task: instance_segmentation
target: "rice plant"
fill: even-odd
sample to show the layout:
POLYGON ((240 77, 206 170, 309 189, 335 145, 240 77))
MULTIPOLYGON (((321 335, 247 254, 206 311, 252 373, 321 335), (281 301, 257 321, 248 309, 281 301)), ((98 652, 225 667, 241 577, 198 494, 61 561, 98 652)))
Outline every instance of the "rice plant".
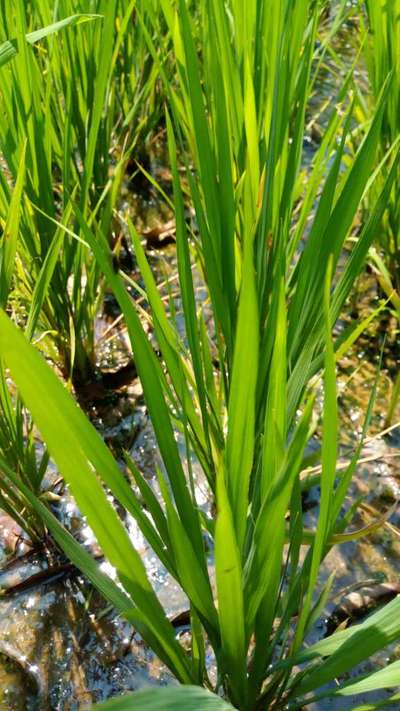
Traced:
MULTIPOLYGON (((28 537, 30 543, 37 544, 42 544, 46 538, 46 528, 41 518, 18 486, 21 481, 38 497, 42 494, 42 484, 49 461, 49 456, 46 448, 41 452, 35 440, 33 425, 30 417, 19 400, 15 404, 7 387, 5 374, 2 369, 0 376, 0 506, 22 530, 28 537), (7 475, 10 470, 16 476, 12 481, 7 475)), ((14 546, 16 550, 20 536, 15 535, 14 546)))
MULTIPOLYGON (((355 133, 360 134, 371 118, 376 106, 381 89, 390 76, 390 86, 382 120, 379 142, 378 158, 380 165, 373 189, 364 198, 364 216, 371 210, 371 202, 396 162, 396 149, 398 145, 400 132, 399 114, 400 104, 400 3, 396 0, 380 1, 374 2, 367 0, 361 6, 359 16, 366 69, 371 91, 367 93, 364 86, 365 80, 356 83, 358 103, 358 123, 355 133)), ((379 291, 388 299, 389 307, 397 322, 397 335, 400 328, 400 214, 398 202, 398 195, 400 183, 400 173, 397 167, 391 192, 388 196, 385 210, 380 223, 377 227, 374 242, 369 255, 369 261, 376 276, 379 291)), ((399 378, 393 385, 392 397, 388 409, 387 423, 391 423, 399 399, 399 378)))
POLYGON ((61 365, 65 376, 78 383, 91 378, 95 367, 95 320, 102 302, 104 282, 96 264, 81 244, 58 229, 56 221, 69 228, 75 228, 70 201, 75 201, 85 215, 98 222, 111 242, 118 242, 118 235, 113 235, 113 213, 129 157, 139 141, 145 141, 149 127, 156 118, 155 77, 144 41, 130 31, 135 28, 134 1, 90 2, 91 15, 81 15, 82 4, 69 0, 57 3, 53 8, 46 2, 25 3, 21 1, 14 3, 1 2, 0 21, 6 36, 19 45, 20 52, 2 71, 1 97, 3 108, 0 119, 0 150, 2 158, 0 209, 4 212, 9 201, 11 188, 24 164, 26 178, 21 206, 21 224, 15 277, 21 313, 39 298, 36 323, 44 350, 61 365), (32 30, 55 23, 58 29, 57 41, 32 30), (148 66, 144 88, 141 83, 142 68, 146 61, 148 66))
MULTIPOLYGON (((369 81, 372 90, 371 95, 364 95, 360 89, 359 96, 360 114, 364 121, 368 121, 376 105, 379 94, 388 76, 391 76, 390 88, 384 112, 379 143, 379 158, 384 165, 381 174, 383 180, 388 173, 395 159, 395 148, 398 144, 400 127, 399 120, 400 96, 400 5, 397 0, 371 2, 366 0, 366 21, 363 20, 365 14, 359 13, 365 34, 364 51, 369 81)), ((398 171, 376 239, 376 250, 371 254, 382 290, 390 297, 394 310, 400 319, 400 215, 397 197, 400 177, 398 171)))
MULTIPOLYGON (((80 265, 90 263, 96 275, 114 291, 128 330, 136 365, 163 462, 163 471, 156 471, 160 498, 127 455, 128 480, 92 425, 46 361, 22 331, 4 311, 0 311, 0 354, 31 416, 119 581, 114 583, 10 466, 6 476, 42 519, 60 547, 129 621, 185 688, 152 691, 108 704, 105 708, 178 708, 299 709, 313 700, 348 696, 398 686, 399 662, 366 676, 357 667, 400 637, 399 597, 360 623, 309 645, 309 635, 323 611, 333 582, 320 583, 320 566, 332 547, 366 534, 350 529, 357 507, 348 503, 348 491, 362 445, 362 438, 346 471, 337 471, 339 420, 336 387, 336 363, 364 327, 357 323, 334 339, 333 329, 383 218, 398 170, 398 151, 394 149, 393 164, 376 189, 373 180, 390 81, 383 84, 372 121, 351 163, 345 152, 354 117, 354 102, 347 97, 353 71, 346 76, 305 182, 301 167, 306 111, 317 69, 316 42, 320 18, 326 4, 304 0, 249 0, 245 6, 236 0, 164 0, 134 5, 138 26, 166 98, 166 128, 174 193, 180 301, 186 327, 183 335, 177 322, 175 297, 163 301, 133 222, 115 215, 132 243, 145 287, 148 311, 157 344, 156 353, 125 283, 131 279, 116 270, 109 238, 111 212, 97 220, 98 199, 91 203, 93 162, 89 161, 90 175, 68 198, 60 214, 41 208, 40 216, 51 224, 60 242, 67 237, 80 265), (183 590, 190 603, 190 651, 180 644, 119 514, 122 510, 134 517, 158 559, 183 590), (320 506, 315 529, 306 526, 301 493, 309 484, 304 468, 305 450, 318 416, 316 393, 323 388, 320 506), (191 464, 194 456, 201 466, 212 503, 207 514, 200 508, 191 464), (370 210, 357 240, 348 240, 360 203, 370 194, 370 210), (197 298, 194 273, 207 297, 197 298), (185 205, 193 207, 194 219, 186 220, 185 205), (212 539, 212 562, 203 539, 212 539), (212 653, 216 672, 214 679, 208 661, 212 653), (185 441, 183 461, 177 439, 185 441), (110 492, 118 504, 118 513, 110 501, 110 492)), ((83 270, 72 272, 81 290, 83 270)), ((373 392, 363 431, 367 428, 373 405, 373 392)), ((118 4, 99 4, 104 13, 118 4)), ((110 47, 113 24, 105 30, 110 47)), ((45 291, 57 298, 55 283, 45 291)), ((90 32, 101 32, 93 19, 90 32)))
POLYGON ((136 363, 166 471, 158 473, 162 504, 131 461, 127 461, 140 491, 140 498, 121 473, 109 451, 43 359, 5 315, 1 313, 0 352, 50 450, 110 563, 116 568, 123 590, 97 569, 97 565, 21 482, 20 489, 44 519, 60 546, 133 624, 182 684, 206 686, 241 709, 300 707, 311 698, 354 694, 362 690, 391 687, 396 683, 396 663, 364 680, 361 676, 333 687, 330 683, 400 636, 398 599, 362 623, 306 648, 307 635, 323 609, 330 584, 316 592, 320 564, 332 546, 359 534, 346 532, 355 510, 344 506, 348 486, 357 461, 357 453, 345 473, 337 476, 338 419, 335 382, 335 361, 359 331, 349 332, 334 344, 330 333, 364 260, 391 191, 398 164, 389 173, 361 235, 331 287, 338 260, 373 169, 388 88, 384 87, 375 117, 351 167, 343 173, 343 154, 353 110, 342 101, 332 115, 305 191, 299 181, 305 112, 311 84, 314 50, 320 7, 305 0, 271 5, 255 0, 244 9, 241 3, 203 2, 191 14, 185 1, 160 3, 168 31, 162 51, 156 47, 154 30, 141 19, 144 36, 165 85, 169 106, 167 125, 176 212, 178 266, 186 332, 184 340, 162 302, 134 226, 128 226, 144 281, 161 359, 154 352, 120 275, 115 273, 109 243, 98 222, 92 223, 79 203, 72 206, 77 226, 76 236, 89 246, 124 312, 136 363), (190 599, 191 653, 184 652, 150 584, 142 562, 110 502, 103 486, 135 517, 151 547, 190 599), (323 372, 324 399, 320 513, 315 531, 305 527, 301 503, 303 455, 313 427, 314 396, 311 382, 323 372), (216 503, 216 515, 209 517, 200 512, 190 466, 192 454, 197 457, 216 503), (186 225, 176 142, 186 167, 185 180, 195 210, 196 224, 186 225), (209 304, 197 303, 191 267, 198 269, 207 287, 209 304), (215 546, 215 578, 209 570, 202 532, 207 531, 215 546), (164 51, 175 55, 178 82, 172 84, 165 72, 164 51), (211 682, 206 663, 206 645, 212 647, 218 672, 216 684, 211 682), (185 474, 174 431, 181 430, 187 449, 185 474), (211 310, 213 331, 205 328, 205 308, 211 310), (328 171, 322 190, 318 193, 324 171, 328 171))

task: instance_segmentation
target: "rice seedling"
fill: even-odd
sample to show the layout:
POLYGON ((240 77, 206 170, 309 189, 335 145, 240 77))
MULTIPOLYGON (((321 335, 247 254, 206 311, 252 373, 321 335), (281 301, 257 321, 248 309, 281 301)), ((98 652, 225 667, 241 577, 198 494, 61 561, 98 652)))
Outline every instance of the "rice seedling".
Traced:
POLYGON ((9 200, 11 184, 16 181, 24 151, 26 170, 15 281, 22 312, 39 297, 36 325, 42 346, 54 360, 61 363, 65 375, 79 383, 93 376, 95 365, 95 319, 102 302, 104 283, 96 264, 78 242, 57 228, 56 220, 72 230, 75 222, 69 202, 76 201, 83 213, 99 223, 103 232, 118 244, 118 234, 112 238, 113 227, 112 216, 128 160, 138 141, 145 141, 149 127, 157 115, 157 101, 155 97, 155 73, 149 65, 144 88, 141 84, 142 66, 148 62, 145 43, 130 30, 135 27, 134 1, 91 3, 92 15, 80 15, 81 4, 68 0, 56 4, 53 10, 47 2, 16 3, 0 3, 0 19, 2 30, 20 44, 20 51, 2 71, 2 111, 0 121, 0 149, 2 157, 1 198, 3 215, 9 200), (56 42, 32 29, 55 22, 59 32, 56 42), (21 38, 28 34, 28 46, 21 38))
MULTIPOLYGON (((387 101, 385 105, 379 140, 379 177, 375 180, 373 189, 365 196, 363 213, 367 214, 371 208, 371 202, 395 163, 395 154, 399 139, 400 75, 399 53, 400 47, 400 4, 395 0, 373 2, 367 0, 361 5, 359 14, 366 69, 371 91, 366 93, 362 84, 357 86, 358 112, 359 125, 356 132, 360 134, 360 125, 365 127, 375 109, 379 94, 389 75, 391 78, 387 101)), ((379 290, 388 298, 391 310, 397 321, 397 331, 400 323, 400 215, 397 196, 399 189, 400 174, 398 168, 381 222, 377 227, 375 239, 369 254, 369 262, 376 276, 379 290)), ((394 384, 387 420, 391 422, 399 398, 398 385, 394 384)))
MULTIPOLYGON (((51 74, 46 66, 40 63, 30 45, 41 39, 40 35, 28 34, 28 29, 32 29, 28 20, 29 9, 19 2, 14 8, 2 2, 1 13, 2 26, 8 37, 14 37, 19 50, 12 62, 3 69, 2 94, 3 111, 0 132, 1 136, 2 170, 2 208, 6 210, 9 200, 12 184, 23 170, 26 181, 20 207, 20 222, 21 240, 14 244, 14 257, 19 263, 15 274, 21 276, 19 297, 23 300, 26 292, 30 300, 42 266, 50 249, 54 232, 50 221, 40 213, 35 213, 32 205, 36 205, 51 217, 55 215, 54 184, 52 172, 53 131, 50 98, 51 74), (43 72, 50 76, 47 88, 42 79, 43 72), (49 117, 44 127, 43 115, 49 117), (31 36, 31 42, 27 44, 25 38, 31 36)), ((69 317, 69 309, 63 300, 64 320, 69 317)), ((74 22, 64 24, 76 24, 88 17, 75 16, 74 22)), ((65 285, 60 291, 59 302, 66 292, 65 285)), ((59 250, 61 240, 55 240, 59 250)), ((38 57, 48 54, 37 52, 38 57)), ((55 333, 54 320, 52 326, 55 333)))
MULTIPOLYGON (((91 259, 114 292, 124 317, 165 470, 157 472, 161 501, 127 455, 128 468, 136 487, 122 474, 110 451, 42 356, 6 314, 0 310, 0 353, 24 402, 110 564, 115 568, 119 583, 112 581, 11 469, 7 474, 41 517, 60 547, 131 623, 185 688, 151 691, 104 707, 188 708, 297 709, 314 700, 348 696, 398 686, 398 661, 365 677, 358 666, 400 637, 399 597, 355 626, 308 645, 309 634, 324 609, 333 580, 321 584, 318 571, 332 546, 366 535, 364 531, 348 531, 357 509, 346 498, 362 444, 361 440, 346 470, 337 472, 339 420, 335 376, 336 362, 363 328, 358 323, 334 340, 331 334, 380 224, 397 174, 399 155, 382 183, 357 242, 347 242, 357 210, 371 183, 390 83, 383 85, 376 112, 352 164, 343 159, 353 117, 353 102, 346 100, 351 71, 333 109, 305 186, 300 173, 306 108, 313 82, 314 51, 322 3, 285 0, 279 3, 203 0, 195 6, 185 0, 160 0, 144 16, 140 2, 137 6, 140 27, 167 95, 166 125, 174 193, 180 298, 186 333, 177 328, 173 296, 165 307, 134 224, 127 225, 142 276, 158 352, 154 351, 125 283, 130 279, 115 270, 107 232, 77 200, 69 203, 74 219, 74 231, 55 219, 60 235, 67 230, 84 257, 91 259), (136 520, 154 553, 184 591, 190 603, 191 649, 182 646, 147 576, 145 566, 108 494, 136 520), (319 515, 314 529, 307 528, 300 495, 308 484, 304 468, 305 448, 316 425, 316 387, 322 382, 324 396, 319 515), (194 455, 200 464, 213 502, 208 514, 200 509, 191 464, 194 455), (208 295, 199 302, 194 284, 194 270, 208 295), (194 207, 195 218, 188 224, 184 216, 186 200, 194 207), (212 649, 217 677, 213 681, 207 660, 212 649), (204 534, 213 541, 213 566, 205 545, 204 534), (185 443, 186 455, 183 462, 177 442, 178 432, 185 443), (162 48, 157 42, 161 22, 166 27, 162 48), (174 82, 165 69, 175 67, 174 82)), ((374 399, 373 392, 364 428, 368 426, 374 399)))
MULTIPOLYGON (((366 95, 360 87, 359 96, 360 121, 368 121, 376 105, 380 90, 390 74, 392 78, 381 127, 379 150, 379 159, 385 165, 381 171, 381 180, 387 175, 394 161, 394 153, 399 137, 400 70, 399 59, 400 37, 399 17, 400 5, 396 0, 373 2, 366 0, 365 5, 366 14, 360 12, 360 19, 364 36, 364 52, 371 93, 366 95)), ((400 219, 396 196, 398 191, 399 175, 398 173, 376 238, 376 249, 371 258, 374 263, 382 289, 391 296, 393 307, 399 315, 400 271, 400 219)), ((367 202, 366 209, 370 208, 367 202)))
MULTIPOLYGON (((19 9, 7 7, 3 3, 1 9, 3 27, 12 39, 5 41, 1 47, 0 66, 17 64, 16 74, 12 71, 3 75, 11 80, 11 84, 3 83, 5 112, 3 119, 2 151, 3 159, 1 182, 2 237, 0 244, 1 265, 0 270, 0 304, 20 320, 25 319, 28 338, 33 337, 40 317, 48 304, 48 289, 65 234, 55 231, 53 242, 39 244, 44 233, 32 217, 35 208, 39 205, 45 206, 45 199, 35 192, 38 184, 45 195, 44 164, 42 154, 35 165, 31 150, 30 133, 22 109, 24 101, 28 102, 29 86, 25 80, 25 96, 23 96, 23 82, 16 82, 17 88, 13 97, 12 84, 17 76, 29 78, 29 46, 36 45, 54 34, 93 19, 92 15, 73 14, 58 20, 47 13, 34 13, 33 25, 40 28, 30 33, 24 19, 25 10, 21 4, 19 9), (14 133, 10 132, 9 112, 13 103, 20 109, 15 114, 14 133), (32 177, 36 169, 38 182, 35 189, 32 177), (26 53, 26 66, 21 64, 26 53), (20 240, 22 230, 26 241, 20 240), (22 303, 28 318, 23 315, 22 303)), ((42 485, 49 461, 48 451, 39 445, 35 438, 32 420, 20 400, 14 397, 3 364, 0 364, 0 494, 1 508, 11 516, 34 544, 42 543, 46 536, 46 529, 42 520, 18 488, 18 481, 23 482, 37 497, 42 496, 42 485), (16 477, 16 484, 7 476, 10 470, 16 477)), ((54 188, 50 171, 48 175, 47 199, 54 188)), ((43 139, 42 131, 37 138, 38 143, 43 139)), ((51 136, 51 126, 47 126, 48 136, 51 136)), ((39 80, 35 88, 39 91, 39 80)))
MULTIPOLYGON (((42 544, 46 537, 46 529, 43 521, 19 488, 18 483, 23 482, 38 498, 42 493, 42 484, 49 461, 49 456, 45 447, 41 452, 35 440, 32 420, 19 399, 15 404, 8 389, 5 373, 2 368, 0 376, 0 508, 6 512, 27 535, 30 542, 34 544, 42 544), (15 480, 11 480, 8 476, 10 469, 15 475, 15 480)), ((15 535, 14 546, 16 550, 20 536, 15 535)))

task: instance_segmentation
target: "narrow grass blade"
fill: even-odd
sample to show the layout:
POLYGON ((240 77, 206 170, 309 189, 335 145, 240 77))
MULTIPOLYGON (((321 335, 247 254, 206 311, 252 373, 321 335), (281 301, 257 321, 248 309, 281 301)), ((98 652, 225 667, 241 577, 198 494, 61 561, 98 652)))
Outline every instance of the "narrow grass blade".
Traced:
MULTIPOLYGON (((86 14, 76 14, 66 18, 34 32, 26 34, 26 41, 30 44, 34 44, 51 35, 58 32, 66 27, 99 18, 99 15, 84 13, 86 14)), ((9 40, 0 45, 0 67, 7 63, 18 54, 18 48, 15 40, 9 40)))
POLYGON ((305 694, 327 683, 333 679, 340 676, 371 656, 379 650, 400 639, 400 595, 394 600, 386 605, 382 609, 368 617, 365 621, 346 630, 340 631, 310 647, 295 658, 295 663, 313 659, 317 656, 328 657, 307 674, 303 678, 299 685, 295 685, 295 691, 297 696, 305 694))
POLYGON ((347 696, 355 694, 365 693, 377 690, 397 687, 400 683, 400 661, 397 661, 390 664, 384 668, 366 677, 359 680, 352 681, 339 689, 331 696, 347 696))
POLYGON ((201 688, 188 686, 180 688, 174 687, 159 689, 156 688, 139 691, 134 694, 100 704, 93 707, 93 711, 233 711, 233 707, 228 703, 219 697, 201 688))
POLYGON ((253 235, 249 231, 244 241, 243 267, 233 365, 232 380, 229 398, 228 417, 228 431, 226 449, 226 471, 228 496, 232 510, 237 542, 240 551, 243 546, 249 500, 249 485, 253 462, 255 430, 255 404, 258 367, 258 350, 259 332, 258 311, 253 260, 253 235))
POLYGON ((238 546, 232 511, 227 493, 223 470, 217 474, 217 500, 218 512, 215 533, 215 552, 218 605, 222 644, 223 663, 233 698, 237 700, 241 707, 245 708, 248 691, 247 684, 246 659, 246 644, 242 571, 240 551, 238 546))
POLYGON ((21 154, 17 181, 12 196, 6 223, 1 240, 0 247, 1 265, 0 270, 0 305, 3 309, 6 305, 9 292, 15 267, 15 260, 17 252, 21 211, 22 192, 24 187, 26 168, 25 164, 26 146, 25 144, 21 154))
POLYGON ((330 259, 328 272, 326 276, 324 302, 325 330, 325 356, 323 433, 322 456, 321 491, 320 509, 312 555, 311 569, 308 581, 308 587, 306 597, 296 630, 295 646, 299 647, 307 626, 320 565, 323 555, 332 522, 331 514, 334 501, 334 487, 336 472, 338 433, 338 421, 336 383, 335 358, 331 332, 330 309, 330 289, 333 261, 330 259))

